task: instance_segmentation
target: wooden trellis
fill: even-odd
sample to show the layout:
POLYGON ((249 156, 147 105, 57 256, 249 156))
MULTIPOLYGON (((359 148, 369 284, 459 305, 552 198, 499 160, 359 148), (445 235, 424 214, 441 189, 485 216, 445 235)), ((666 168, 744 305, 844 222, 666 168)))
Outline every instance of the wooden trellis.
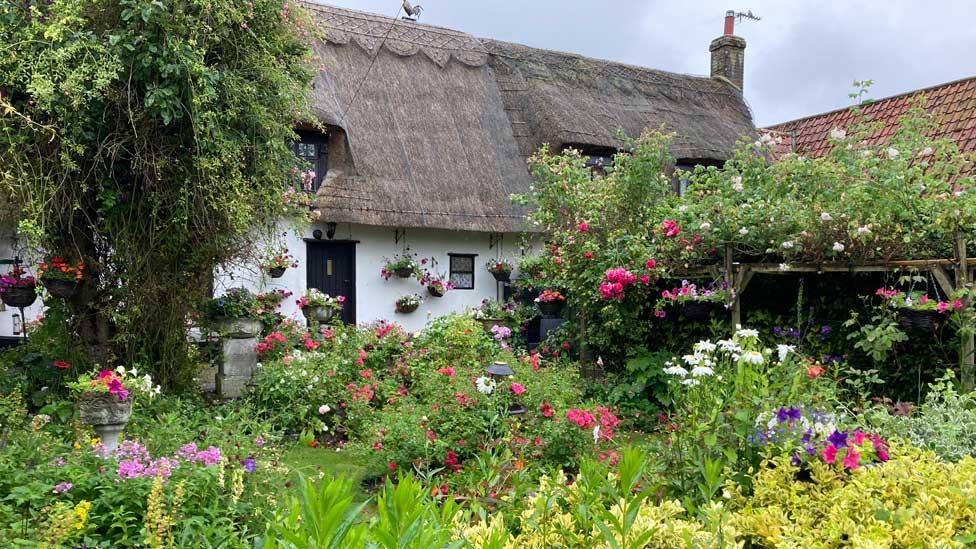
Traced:
MULTIPOLYGON (((930 272, 944 294, 950 295, 959 290, 968 290, 972 288, 972 269, 976 264, 976 258, 968 258, 965 235, 958 234, 954 238, 954 259, 905 260, 882 262, 836 262, 785 264, 761 263, 734 263, 732 245, 726 245, 724 264, 686 269, 675 273, 673 277, 711 276, 715 279, 724 278, 734 296, 730 305, 732 325, 741 324, 741 299, 755 274, 836 273, 892 272, 896 271, 913 270, 930 272), (953 276, 948 273, 951 269, 953 276)), ((968 331, 961 335, 959 357, 962 386, 968 391, 973 390, 976 383, 976 358, 974 354, 974 334, 968 331)))

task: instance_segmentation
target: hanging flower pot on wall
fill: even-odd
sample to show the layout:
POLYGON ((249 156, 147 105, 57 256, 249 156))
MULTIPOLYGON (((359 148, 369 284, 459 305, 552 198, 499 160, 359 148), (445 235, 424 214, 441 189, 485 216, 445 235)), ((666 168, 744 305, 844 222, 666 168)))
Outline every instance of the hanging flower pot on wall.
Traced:
POLYGON ((935 332, 944 319, 944 315, 935 310, 921 310, 906 308, 900 308, 898 318, 900 326, 907 331, 924 332, 935 332))
POLYGON ((282 267, 275 267, 268 270, 269 277, 273 279, 278 279, 283 277, 284 273, 286 272, 286 268, 282 267))
POLYGON ((55 279, 43 278, 42 283, 47 290, 52 296, 63 299, 70 298, 77 294, 80 286, 79 282, 75 280, 55 279))
POLYGON ((30 286, 28 287, 11 287, 0 291, 0 299, 7 306, 15 308, 25 308, 33 305, 37 298, 36 286, 30 286))
POLYGON ((414 294, 412 295, 402 296, 396 300, 395 304, 396 312, 403 314, 410 314, 417 310, 421 302, 421 296, 414 294))

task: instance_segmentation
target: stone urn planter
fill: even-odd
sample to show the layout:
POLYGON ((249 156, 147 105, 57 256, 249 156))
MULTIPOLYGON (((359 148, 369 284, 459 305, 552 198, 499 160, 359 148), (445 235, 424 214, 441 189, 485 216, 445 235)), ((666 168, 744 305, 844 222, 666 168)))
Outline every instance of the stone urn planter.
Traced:
POLYGON ((260 321, 252 318, 225 319, 217 320, 216 324, 220 333, 231 339, 246 339, 256 337, 261 333, 262 325, 260 321))
POLYGON ((333 308, 321 306, 307 306, 302 308, 302 312, 309 324, 316 323, 325 323, 331 321, 335 312, 333 308))
POLYGON ((130 418, 132 409, 132 398, 120 401, 116 395, 102 392, 85 392, 80 395, 77 402, 80 418, 82 422, 93 426, 106 450, 110 452, 114 451, 118 445, 119 436, 130 418))
POLYGON ((72 297, 78 292, 80 284, 77 280, 48 279, 42 279, 42 283, 49 293, 55 297, 64 299, 72 297))
POLYGON ((268 270, 269 277, 273 279, 277 279, 282 278, 286 271, 286 267, 276 267, 268 270))
POLYGON ((0 299, 6 306, 17 308, 25 308, 30 306, 36 301, 37 297, 36 287, 33 286, 29 287, 21 287, 9 288, 0 294, 0 299))

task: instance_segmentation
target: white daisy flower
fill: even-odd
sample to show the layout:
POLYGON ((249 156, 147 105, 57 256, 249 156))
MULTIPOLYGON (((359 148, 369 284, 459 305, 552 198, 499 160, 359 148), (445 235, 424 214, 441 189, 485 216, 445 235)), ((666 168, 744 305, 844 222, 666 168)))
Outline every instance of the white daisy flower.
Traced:
POLYGON ((778 356, 780 362, 784 361, 787 356, 793 351, 795 350, 795 346, 782 344, 778 344, 777 347, 778 356))
POLYGON ((741 355, 742 360, 747 363, 757 365, 762 365, 765 360, 761 352, 754 351, 746 351, 741 355))
POLYGON ((712 368, 705 366, 697 366, 691 370, 691 375, 695 377, 710 376, 714 374, 714 372, 712 368))
POLYGON ((681 382, 683 385, 690 386, 695 386, 700 384, 700 383, 697 379, 691 378, 687 378, 689 379, 685 379, 681 382))

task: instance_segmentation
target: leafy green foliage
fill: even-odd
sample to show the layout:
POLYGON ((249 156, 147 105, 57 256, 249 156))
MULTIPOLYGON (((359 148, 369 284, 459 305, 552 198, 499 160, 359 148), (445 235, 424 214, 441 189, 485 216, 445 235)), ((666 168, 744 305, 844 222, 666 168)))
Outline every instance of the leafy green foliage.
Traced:
POLYGON ((243 3, 229 0, 60 0, 56 2, 6 2, 0 5, 0 51, 11 52, 0 59, 2 130, 0 134, 0 195, 13 206, 3 224, 17 226, 41 252, 79 258, 87 267, 80 294, 71 300, 73 326, 92 362, 150 363, 156 377, 169 384, 184 380, 187 372, 185 327, 187 313, 202 300, 213 269, 249 249, 255 231, 289 212, 283 199, 297 161, 288 146, 296 120, 311 120, 305 105, 310 80, 308 39, 316 35, 301 7, 270 0, 243 3))

